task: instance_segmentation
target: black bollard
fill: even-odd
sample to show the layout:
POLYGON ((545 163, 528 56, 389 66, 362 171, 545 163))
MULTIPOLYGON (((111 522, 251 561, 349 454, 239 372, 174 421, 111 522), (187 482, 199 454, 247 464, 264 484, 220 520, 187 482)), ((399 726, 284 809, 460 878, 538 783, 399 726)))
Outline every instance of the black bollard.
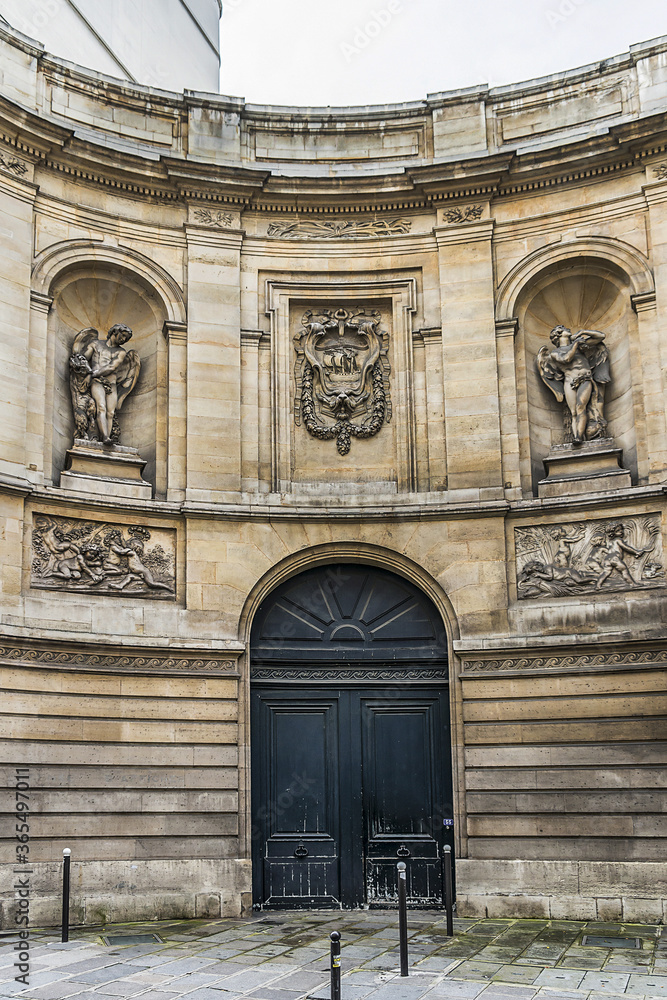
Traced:
POLYGON ((407 899, 406 864, 402 862, 397 863, 398 877, 398 895, 399 917, 400 976, 402 977, 408 977, 408 946, 407 923, 407 899))
POLYGON ((71 852, 69 848, 63 849, 63 880, 62 903, 62 919, 61 942, 69 942, 69 907, 70 885, 70 870, 71 852))
POLYGON ((447 927, 447 936, 453 936, 453 891, 452 868, 452 851, 450 845, 445 845, 443 855, 445 890, 446 921, 447 927))
POLYGON ((341 1000, 341 973, 340 969, 341 963, 341 948, 340 941, 341 935, 337 930, 330 933, 330 939, 331 943, 330 948, 331 986, 331 1000, 341 1000))

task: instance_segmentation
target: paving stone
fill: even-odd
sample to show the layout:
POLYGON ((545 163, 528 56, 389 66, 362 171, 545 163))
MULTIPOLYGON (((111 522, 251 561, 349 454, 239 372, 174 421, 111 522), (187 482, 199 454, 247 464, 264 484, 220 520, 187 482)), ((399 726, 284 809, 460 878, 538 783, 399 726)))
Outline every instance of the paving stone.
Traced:
POLYGON ((482 992, 486 988, 484 984, 472 982, 462 982, 449 979, 445 979, 435 984, 429 995, 435 997, 442 997, 453 1000, 475 1000, 482 992))
POLYGON ((499 971, 492 978, 494 983, 499 981, 503 982, 532 984, 541 972, 537 967, 531 966, 503 965, 499 971))
POLYGON ((657 975, 649 976, 645 976, 637 974, 631 974, 626 989, 626 993, 649 995, 655 997, 667 997, 667 976, 661 976, 657 975))
POLYGON ((273 986, 264 986, 251 993, 244 995, 250 1000, 297 1000, 304 995, 303 992, 295 991, 283 991, 278 989, 273 986))
POLYGON ((473 961, 464 961, 455 969, 450 974, 452 978, 461 979, 466 979, 489 980, 499 971, 501 966, 498 964, 477 962, 473 961))
POLYGON ((539 973, 537 977, 534 981, 536 986, 541 987, 546 987, 558 989, 580 989, 579 985, 586 974, 583 970, 570 970, 560 967, 553 969, 546 969, 539 973))
POLYGON ((76 974, 75 978, 77 983, 85 985, 93 985, 104 984, 116 980, 130 976, 134 973, 143 971, 141 967, 117 963, 113 965, 76 974))

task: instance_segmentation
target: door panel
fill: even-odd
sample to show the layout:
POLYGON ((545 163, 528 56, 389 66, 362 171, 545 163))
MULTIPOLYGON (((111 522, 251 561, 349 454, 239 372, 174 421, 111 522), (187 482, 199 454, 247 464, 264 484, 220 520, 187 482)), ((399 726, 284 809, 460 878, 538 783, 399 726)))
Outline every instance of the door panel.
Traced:
POLYGON ((253 860, 255 905, 271 908, 326 906, 392 906, 397 902, 397 861, 407 862, 408 900, 414 907, 442 904, 441 850, 446 838, 442 818, 451 816, 447 692, 427 690, 401 698, 399 687, 334 689, 281 688, 253 686, 253 860))
POLYGON ((338 704, 336 699, 295 699, 270 697, 255 700, 254 726, 264 737, 260 761, 254 773, 255 829, 264 846, 262 862, 263 874, 261 900, 264 906, 330 906, 340 903, 340 876, 338 841, 339 814, 337 766, 338 704))
POLYGON ((443 838, 442 821, 437 821, 441 792, 441 765, 439 757, 440 698, 431 696, 386 704, 386 700, 362 699, 363 749, 364 852, 366 867, 366 900, 369 905, 384 905, 397 902, 397 861, 406 861, 408 900, 414 905, 436 905, 442 902, 441 853, 443 838))

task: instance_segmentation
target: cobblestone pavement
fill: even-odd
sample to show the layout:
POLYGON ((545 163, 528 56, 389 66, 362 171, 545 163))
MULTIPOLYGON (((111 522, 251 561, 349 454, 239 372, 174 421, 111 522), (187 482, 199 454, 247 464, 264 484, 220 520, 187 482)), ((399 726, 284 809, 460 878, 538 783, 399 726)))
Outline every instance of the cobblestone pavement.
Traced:
POLYGON ((329 1000, 329 932, 337 928, 342 934, 342 1000, 525 1000, 639 1000, 643 997, 667 997, 667 932, 654 925, 519 919, 456 919, 454 938, 447 938, 444 913, 409 913, 410 976, 398 976, 398 940, 396 912, 357 912, 319 911, 261 914, 242 920, 188 921, 114 925, 102 931, 73 931, 70 943, 61 944, 55 931, 32 932, 29 987, 15 981, 15 936, 8 932, 0 940, 0 998, 43 1000, 143 998, 153 1000, 329 1000), (584 935, 638 939, 640 948, 592 947, 581 943, 584 935), (157 934, 161 940, 132 940, 132 936, 157 934))

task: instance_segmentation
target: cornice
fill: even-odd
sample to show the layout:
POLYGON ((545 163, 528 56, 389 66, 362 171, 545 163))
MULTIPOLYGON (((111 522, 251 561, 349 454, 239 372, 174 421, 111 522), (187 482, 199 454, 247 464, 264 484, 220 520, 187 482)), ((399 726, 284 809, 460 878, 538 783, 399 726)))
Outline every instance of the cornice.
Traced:
MULTIPOLYGON (((341 497, 340 505, 314 500, 309 503, 296 496, 291 499, 282 494, 240 494, 235 499, 230 495, 216 502, 199 501, 191 498, 183 502, 97 497, 51 486, 41 486, 21 478, 0 474, 0 490, 28 497, 34 506, 70 509, 74 506, 91 512, 141 514, 166 520, 186 518, 239 521, 364 521, 371 517, 381 517, 388 520, 438 520, 499 517, 521 519, 568 514, 588 510, 606 512, 611 504, 615 510, 646 505, 661 506, 667 494, 667 485, 634 486, 627 489, 550 498, 527 497, 520 500, 467 498, 459 501, 455 492, 393 495, 391 499, 370 496, 366 503, 349 504, 341 497)), ((246 344, 257 343, 259 331, 242 331, 246 344)), ((173 324, 173 335, 180 339, 186 335, 179 324, 173 324)), ((423 332, 437 339, 440 330, 423 332)))

